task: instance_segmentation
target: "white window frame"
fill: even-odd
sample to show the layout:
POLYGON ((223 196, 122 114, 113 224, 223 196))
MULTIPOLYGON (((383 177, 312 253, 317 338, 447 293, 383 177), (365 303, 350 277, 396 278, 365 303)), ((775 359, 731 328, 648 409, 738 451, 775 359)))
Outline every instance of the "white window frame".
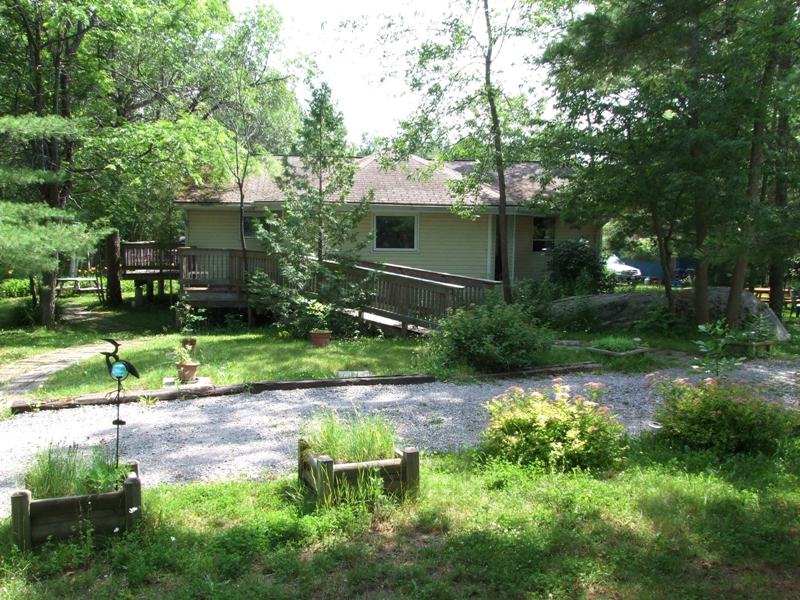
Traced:
POLYGON ((388 212, 386 213, 373 213, 372 224, 372 248, 373 252, 382 253, 382 252, 395 253, 399 253, 418 252, 419 248, 419 221, 420 223, 419 213, 402 213, 388 212), (414 248, 377 248, 377 217, 414 217, 414 248))

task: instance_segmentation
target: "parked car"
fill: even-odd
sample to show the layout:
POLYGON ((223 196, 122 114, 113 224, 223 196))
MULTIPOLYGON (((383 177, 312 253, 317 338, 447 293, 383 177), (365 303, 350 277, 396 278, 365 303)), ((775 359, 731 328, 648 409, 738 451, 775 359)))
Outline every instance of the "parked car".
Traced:
POLYGON ((637 282, 641 280, 641 272, 638 268, 625 264, 615 254, 608 257, 606 264, 606 269, 612 273, 618 279, 630 282, 637 282))

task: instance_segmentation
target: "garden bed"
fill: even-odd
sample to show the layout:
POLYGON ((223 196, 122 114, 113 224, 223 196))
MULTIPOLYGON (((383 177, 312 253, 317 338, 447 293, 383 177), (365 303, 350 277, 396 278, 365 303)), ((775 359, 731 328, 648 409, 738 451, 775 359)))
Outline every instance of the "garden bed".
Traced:
POLYGON ((348 463, 337 463, 327 455, 315 455, 309 451, 309 444, 301 438, 298 442, 298 479, 323 502, 330 502, 333 498, 336 490, 343 485, 356 485, 366 477, 377 475, 382 479, 384 492, 388 494, 414 496, 419 488, 419 453, 417 448, 409 447, 395 451, 395 458, 348 463))
POLYGON ((109 535, 133 528, 141 517, 141 485, 138 462, 132 460, 128 465, 130 472, 118 490, 105 493, 33 500, 30 490, 17 491, 11 496, 12 516, 12 531, 15 544, 22 550, 28 550, 49 540, 64 540, 76 537, 83 531, 90 531, 94 534, 109 535))

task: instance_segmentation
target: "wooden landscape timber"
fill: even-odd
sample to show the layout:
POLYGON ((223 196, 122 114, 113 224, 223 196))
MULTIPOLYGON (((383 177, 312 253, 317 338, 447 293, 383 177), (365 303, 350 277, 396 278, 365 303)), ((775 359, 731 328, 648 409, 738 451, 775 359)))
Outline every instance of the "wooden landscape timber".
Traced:
POLYGON ((298 442, 298 480, 314 493, 320 502, 329 503, 335 499, 336 492, 342 485, 356 485, 365 478, 376 475, 382 479, 384 491, 388 494, 401 495, 405 497, 415 497, 419 489, 420 474, 419 469, 419 452, 417 448, 409 447, 395 451, 395 458, 349 463, 336 463, 331 457, 324 455, 316 456, 310 451, 308 443, 302 438, 298 442))
POLYGON ((129 473, 118 490, 99 494, 72 496, 35 500, 29 490, 17 491, 11 495, 12 514, 11 518, 13 541, 22 551, 27 551, 50 540, 64 540, 76 537, 83 531, 91 530, 93 534, 110 535, 132 529, 142 517, 141 481, 139 477, 139 465, 137 461, 128 462, 129 473))
MULTIPOLYGON (((437 382, 435 376, 423 374, 410 375, 373 376, 363 377, 273 381, 225 385, 204 384, 198 385, 188 385, 174 388, 151 390, 136 390, 125 392, 120 395, 119 403, 133 403, 145 398, 157 401, 186 400, 203 397, 229 395, 245 393, 259 393, 267 391, 324 388, 352 386, 393 385, 417 385, 437 382)), ((97 405, 112 405, 116 403, 116 397, 101 393, 97 393, 74 398, 49 401, 18 399, 13 401, 9 407, 12 415, 43 410, 58 410, 97 405)), ((519 371, 484 374, 482 377, 489 379, 506 379, 555 376, 598 369, 600 365, 594 362, 579 362, 579 363, 545 366, 519 371)))

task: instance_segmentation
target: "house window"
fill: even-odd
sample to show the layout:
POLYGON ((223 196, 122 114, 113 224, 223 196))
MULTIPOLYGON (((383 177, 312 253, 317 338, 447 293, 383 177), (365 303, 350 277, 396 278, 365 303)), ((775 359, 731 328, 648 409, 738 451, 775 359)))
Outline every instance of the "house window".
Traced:
POLYGON ((266 231, 268 227, 265 217, 244 217, 244 236, 249 238, 253 238, 257 237, 257 230, 256 223, 260 224, 266 231))
POLYGON ((533 217, 533 237, 532 248, 534 252, 551 250, 554 246, 555 234, 555 218, 551 217, 533 217))
POLYGON ((375 215, 375 250, 387 250, 412 251, 416 249, 416 217, 412 215, 375 215))

